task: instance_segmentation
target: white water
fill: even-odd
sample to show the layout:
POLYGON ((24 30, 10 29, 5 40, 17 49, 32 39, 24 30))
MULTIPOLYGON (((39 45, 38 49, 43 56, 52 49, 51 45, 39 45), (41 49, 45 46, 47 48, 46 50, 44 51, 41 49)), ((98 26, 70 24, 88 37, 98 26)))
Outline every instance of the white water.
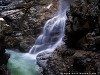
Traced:
POLYGON ((65 29, 65 24, 67 19, 66 14, 66 13, 69 9, 70 4, 70 0, 59 0, 59 6, 58 10, 59 8, 57 15, 52 18, 46 22, 44 26, 43 31, 37 39, 35 43, 32 47, 29 52, 30 54, 34 54, 36 56, 40 53, 45 52, 43 51, 47 51, 51 52, 55 50, 59 45, 60 47, 63 42, 63 40, 65 29))
POLYGON ((11 54, 11 56, 8 63, 8 68, 11 72, 11 75, 37 75, 37 72, 38 68, 36 64, 36 57, 38 54, 43 52, 46 51, 52 52, 53 51, 59 46, 63 43, 63 39, 65 30, 65 24, 67 19, 66 14, 66 13, 69 9, 70 4, 70 0, 59 0, 59 3, 60 5, 58 9, 59 9, 57 15, 52 18, 53 19, 48 20, 44 26, 43 31, 37 39, 35 43, 31 49, 30 49, 29 53, 21 53, 7 50, 7 53, 11 54))

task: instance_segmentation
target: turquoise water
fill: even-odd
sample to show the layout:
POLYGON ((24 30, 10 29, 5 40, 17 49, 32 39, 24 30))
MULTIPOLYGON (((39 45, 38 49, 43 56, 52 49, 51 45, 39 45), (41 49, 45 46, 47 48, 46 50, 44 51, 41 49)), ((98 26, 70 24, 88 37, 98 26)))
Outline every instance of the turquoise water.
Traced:
POLYGON ((9 70, 10 70, 11 75, 37 75, 38 66, 36 65, 36 61, 34 58, 33 60, 31 54, 29 58, 29 56, 26 55, 28 54, 16 52, 9 50, 5 51, 10 54, 10 58, 8 62, 8 66, 7 64, 9 70))

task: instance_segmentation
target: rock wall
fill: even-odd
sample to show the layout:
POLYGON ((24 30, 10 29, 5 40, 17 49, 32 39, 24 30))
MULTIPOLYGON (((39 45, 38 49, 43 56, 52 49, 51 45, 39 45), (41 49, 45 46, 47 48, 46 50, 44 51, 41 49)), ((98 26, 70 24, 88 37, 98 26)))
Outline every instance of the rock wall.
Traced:
POLYGON ((70 12, 68 14, 68 19, 66 29, 66 34, 68 37, 67 43, 68 47, 75 48, 77 48, 87 50, 98 50, 100 49, 99 45, 100 47, 100 42, 99 44, 100 40, 100 11, 99 0, 87 0, 89 1, 81 0, 83 1, 77 0, 73 0, 73 3, 72 3, 70 12))

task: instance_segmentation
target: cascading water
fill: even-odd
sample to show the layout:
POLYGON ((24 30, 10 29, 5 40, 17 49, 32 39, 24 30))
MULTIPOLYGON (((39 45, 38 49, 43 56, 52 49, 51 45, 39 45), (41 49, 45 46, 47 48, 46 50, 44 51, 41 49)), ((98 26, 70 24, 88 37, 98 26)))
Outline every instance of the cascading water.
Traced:
POLYGON ((59 0, 59 6, 58 10, 59 9, 57 13, 57 15, 56 15, 51 19, 47 21, 43 29, 43 30, 42 34, 38 37, 35 43, 31 49, 30 49, 29 53, 20 53, 12 51, 6 50, 8 51, 6 52, 11 54, 11 56, 9 60, 8 67, 11 72, 11 75, 37 75, 37 68, 38 68, 36 64, 36 56, 40 53, 45 51, 49 51, 52 52, 54 50, 63 43, 64 32, 65 30, 65 25, 67 17, 66 18, 66 13, 69 9, 70 3, 71 0, 59 0))
POLYGON ((52 52, 54 50, 59 46, 62 44, 64 35, 65 28, 66 18, 67 20, 66 13, 67 12, 69 8, 70 0, 59 0, 59 6, 58 10, 59 8, 57 15, 51 19, 47 21, 43 29, 43 30, 42 34, 38 37, 35 43, 31 49, 30 49, 29 53, 33 54, 37 54, 43 52, 44 51, 48 51, 52 52))
POLYGON ((66 17, 57 16, 47 21, 44 27, 43 32, 37 39, 34 46, 33 46, 29 52, 30 53, 36 54, 36 53, 46 50, 50 50, 50 51, 55 49, 57 46, 61 44, 63 36, 64 36, 64 29, 66 17))

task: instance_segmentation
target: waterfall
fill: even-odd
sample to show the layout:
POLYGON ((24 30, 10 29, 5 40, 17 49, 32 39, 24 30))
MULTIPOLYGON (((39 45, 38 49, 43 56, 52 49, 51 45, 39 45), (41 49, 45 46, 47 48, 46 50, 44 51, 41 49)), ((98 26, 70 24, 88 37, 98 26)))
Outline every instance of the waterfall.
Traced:
POLYGON ((37 39, 35 43, 30 50, 29 53, 34 54, 40 53, 44 51, 48 51, 53 52, 51 51, 55 50, 59 45, 60 47, 63 42, 63 40, 65 29, 65 24, 67 19, 66 14, 66 13, 69 9, 70 4, 70 0, 59 0, 59 4, 58 11, 56 15, 57 16, 55 16, 47 21, 44 26, 43 30, 39 37, 37 39))
POLYGON ((54 50, 63 43, 63 39, 65 30, 66 20, 67 20, 66 13, 69 9, 70 4, 70 0, 59 0, 59 5, 57 14, 52 18, 48 20, 45 24, 41 34, 40 35, 37 39, 35 43, 30 50, 29 53, 23 53, 7 50, 5 51, 10 54, 11 54, 10 58, 8 62, 8 66, 7 64, 9 71, 10 69, 11 75, 39 75, 38 72, 38 66, 36 64, 37 60, 36 62, 36 56, 40 53, 46 51, 52 52, 54 50))

